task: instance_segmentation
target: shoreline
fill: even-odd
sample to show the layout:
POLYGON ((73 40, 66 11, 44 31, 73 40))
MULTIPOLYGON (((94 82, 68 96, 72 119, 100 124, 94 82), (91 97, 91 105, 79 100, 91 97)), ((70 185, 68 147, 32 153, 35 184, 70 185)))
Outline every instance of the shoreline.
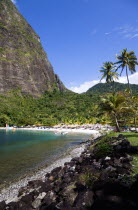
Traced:
MULTIPOLYGON (((40 180, 44 181, 45 177, 46 174, 50 172, 54 169, 60 166, 64 166, 65 161, 66 162, 70 162, 72 158, 79 157, 80 157, 81 154, 85 149, 87 145, 88 144, 84 142, 84 143, 76 146, 67 150, 53 163, 40 169, 32 174, 28 175, 27 176, 22 178, 18 181, 16 181, 8 186, 1 189, 0 194, 0 202, 4 200, 7 202, 5 203, 9 203, 13 201, 18 201, 18 193, 20 188, 23 187, 27 186, 28 182, 31 181, 36 180, 40 180)), ((79 129, 57 128, 40 129, 34 128, 16 128, 15 131, 17 130, 34 131, 40 131, 55 132, 61 134, 61 132, 65 132, 73 134, 73 133, 92 134, 94 139, 101 135, 99 131, 95 130, 85 129, 79 129)), ((4 129, 5 130, 11 130, 12 132, 12 129, 8 129, 0 127, 0 130, 4 129)))
POLYGON ((36 180, 40 180, 44 181, 45 177, 46 174, 50 172, 55 168, 60 166, 64 166, 65 161, 66 162, 70 162, 72 158, 79 157, 81 154, 85 149, 87 144, 85 143, 77 146, 76 147, 66 151, 58 160, 48 166, 44 167, 43 169, 39 169, 37 172, 32 175, 28 175, 27 177, 23 178, 20 180, 14 183, 7 187, 3 188, 0 192, 0 202, 4 200, 5 200, 6 203, 9 203, 13 201, 15 202, 18 201, 18 193, 20 188, 23 187, 27 186, 28 182, 31 181, 36 180))
MULTIPOLYGON (((18 196, 12 203, 13 199, 1 202, 1 209, 62 209, 60 210, 69 209, 80 209, 84 210, 88 209, 133 209, 138 210, 137 191, 138 177, 132 174, 133 163, 131 162, 133 159, 133 155, 138 154, 138 147, 130 144, 130 143, 123 134, 120 134, 113 138, 111 135, 108 140, 102 137, 99 137, 88 143, 83 144, 84 150, 81 146, 83 152, 78 157, 72 158, 70 162, 66 162, 63 167, 56 167, 49 173, 45 175, 44 181, 38 179, 33 181, 29 182, 27 186, 20 188, 18 196), (101 149, 101 145, 105 142, 109 148, 112 148, 112 150, 104 152, 101 149)), ((76 153, 78 154, 77 148, 76 153)))
POLYGON ((59 125, 48 127, 43 126, 41 127, 26 127, 22 128, 10 127, 8 128, 4 127, 0 127, 0 130, 12 130, 16 131, 17 130, 34 131, 46 131, 55 132, 55 134, 64 134, 62 135, 69 133, 79 133, 88 134, 99 135, 100 132, 109 131, 113 130, 113 128, 112 127, 108 125, 94 124, 86 124, 82 125, 59 125))

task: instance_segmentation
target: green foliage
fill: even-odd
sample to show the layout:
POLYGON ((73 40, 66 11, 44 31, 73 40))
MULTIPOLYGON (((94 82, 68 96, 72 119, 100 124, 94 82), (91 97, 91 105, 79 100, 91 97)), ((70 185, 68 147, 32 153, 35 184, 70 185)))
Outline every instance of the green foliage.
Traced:
MULTIPOLYGON (((22 94, 20 89, 12 90, 8 93, 6 95, 0 94, 0 115, 7 115, 10 120, 9 124, 18 126, 31 125, 37 125, 50 126, 63 123, 66 124, 85 124, 89 123, 93 124, 98 123, 103 123, 110 122, 109 119, 111 117, 111 113, 107 116, 100 114, 101 110, 99 109, 100 97, 99 95, 82 94, 78 94, 71 92, 62 93, 57 91, 51 92, 47 92, 39 98, 34 98, 31 96, 22 94)), ((123 116, 119 116, 121 120, 124 119, 123 116)), ((108 112, 112 110, 108 110, 108 112)), ((2 124, 4 125, 4 121, 2 124)), ((128 111, 127 116, 128 118, 128 111)), ((117 105, 118 108, 118 102, 117 105)))
POLYGON ((110 135, 106 134, 107 135, 104 135, 100 141, 99 140, 98 145, 100 145, 106 143, 111 143, 112 139, 111 139, 110 135))
POLYGON ((137 57, 136 56, 134 51, 132 51, 128 52, 127 49, 122 49, 124 50, 120 52, 120 55, 117 55, 117 59, 118 61, 114 64, 118 64, 118 66, 117 71, 120 67, 121 68, 121 72, 120 75, 121 75, 125 67, 126 70, 126 74, 128 83, 128 89, 130 89, 131 90, 129 82, 128 73, 128 68, 131 73, 132 74, 136 72, 136 65, 138 65, 137 57))
POLYGON ((103 66, 100 71, 102 73, 102 77, 100 81, 103 79, 106 79, 107 84, 108 83, 112 82, 117 79, 118 79, 118 72, 117 74, 114 70, 116 69, 116 65, 115 67, 114 63, 110 62, 107 62, 103 63, 103 66))
POLYGON ((120 131, 120 128, 119 123, 120 119, 123 119, 124 122, 126 122, 127 117, 132 114, 133 114, 134 111, 133 110, 129 105, 127 102, 127 97, 122 93, 121 93, 115 92, 117 93, 109 94, 105 97, 101 97, 101 102, 99 107, 101 112, 102 113, 107 115, 111 118, 112 122, 115 122, 116 127, 117 131, 120 131))
POLYGON ((6 28, 4 24, 0 22, 0 29, 5 29, 6 28))
POLYGON ((21 92, 18 88, 18 90, 11 90, 8 94, 4 95, 0 94, 0 113, 7 115, 10 119, 12 124, 19 126, 24 125, 40 125, 49 126, 58 124, 62 123, 69 124, 81 124, 97 122, 98 118, 97 117, 97 105, 99 100, 98 96, 91 97, 90 95, 84 94, 79 95, 71 92, 61 93, 57 91, 51 92, 46 92, 42 97, 38 98, 34 98, 30 96, 21 94, 21 92))
POLYGON ((0 126, 5 126, 6 123, 10 124, 11 122, 10 116, 9 118, 6 114, 1 114, 0 117, 0 126))
POLYGON ((100 158, 108 156, 112 153, 113 149, 112 145, 111 145, 108 143, 101 143, 102 144, 98 144, 96 147, 96 155, 95 153, 96 158, 100 158))
POLYGON ((86 186, 92 186, 95 182, 96 181, 97 181, 100 175, 98 172, 96 173, 97 172, 93 173, 90 171, 86 171, 86 172, 81 174, 79 177, 79 181, 86 186))
MULTIPOLYGON (((94 86, 87 91, 87 93, 92 95, 93 94, 103 95, 108 93, 112 93, 113 91, 113 84, 112 82, 110 83, 100 83, 94 86)), ((114 82, 115 90, 116 92, 121 91, 125 91, 128 87, 128 85, 127 84, 117 83, 119 82, 114 82)), ((130 87, 132 91, 133 95, 138 95, 138 85, 132 84, 130 84, 130 87)))
MULTIPOLYGON (((126 132, 127 133, 123 133, 123 134, 130 142, 133 146, 138 146, 138 133, 126 132)), ((134 175, 138 174, 138 155, 136 154, 132 155, 133 157, 133 159, 131 163, 133 167, 132 174, 134 175)))

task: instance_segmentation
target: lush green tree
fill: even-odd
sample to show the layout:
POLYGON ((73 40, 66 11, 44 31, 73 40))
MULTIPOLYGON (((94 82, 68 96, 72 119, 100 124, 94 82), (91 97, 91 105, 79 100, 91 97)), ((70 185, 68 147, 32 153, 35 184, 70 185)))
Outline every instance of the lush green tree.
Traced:
MULTIPOLYGON (((92 96, 88 94, 78 94, 71 92, 66 93, 54 92, 48 92, 43 95, 39 98, 32 98, 31 96, 23 95, 18 89, 16 93, 16 91, 5 94, 0 94, 0 114, 8 116, 10 124, 11 125, 23 126, 28 125, 37 125, 50 126, 62 123, 71 124, 77 124, 90 123, 92 118, 95 118, 97 112, 95 107, 99 100, 97 95, 92 96)), ((1 119, 3 125, 6 121, 1 119)))
POLYGON ((101 68, 101 70, 98 70, 102 73, 102 77, 100 81, 103 79, 107 79, 106 80, 107 83, 112 82, 117 79, 118 79, 118 74, 114 71, 116 68, 116 67, 113 62, 105 62, 101 68))
POLYGON ((127 108, 125 104, 126 99, 122 94, 118 93, 112 93, 114 94, 110 94, 103 98, 103 97, 101 98, 100 109, 103 113, 105 113, 109 116, 115 120, 116 128, 117 131, 120 132, 119 119, 118 119, 121 112, 125 110, 127 110, 127 108))
POLYGON ((9 118, 6 114, 1 114, 0 117, 0 126, 4 126, 4 128, 6 124, 10 124, 11 122, 10 116, 9 118))
POLYGON ((98 70, 102 73, 102 77, 100 81, 104 79, 105 79, 107 83, 111 83, 112 81, 113 85, 113 86, 115 89, 114 84, 114 80, 118 79, 118 73, 115 72, 116 67, 113 62, 105 62, 101 68, 101 70, 98 70))
POLYGON ((136 72, 136 65, 138 65, 137 58, 134 51, 132 51, 128 52, 127 49, 122 49, 124 50, 120 52, 120 55, 117 55, 117 59, 118 61, 114 64, 118 64, 118 66, 116 70, 119 70, 117 69, 121 68, 121 71, 120 76, 121 76, 124 69, 125 67, 126 73, 128 84, 128 89, 130 89, 130 86, 128 74, 128 69, 132 74, 136 72))
POLYGON ((137 130, 136 127, 137 129, 137 124, 138 110, 138 96, 131 96, 130 98, 130 95, 127 95, 127 103, 131 110, 132 110, 131 115, 131 119, 134 119, 134 124, 135 130, 137 130))

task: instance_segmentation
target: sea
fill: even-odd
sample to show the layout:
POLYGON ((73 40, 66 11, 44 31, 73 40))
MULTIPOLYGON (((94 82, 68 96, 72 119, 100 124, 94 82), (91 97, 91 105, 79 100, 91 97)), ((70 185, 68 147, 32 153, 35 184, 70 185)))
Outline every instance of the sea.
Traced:
POLYGON ((56 160, 61 157, 66 151, 78 145, 82 142, 88 139, 91 136, 89 135, 78 133, 67 133, 64 135, 60 133, 56 133, 48 131, 42 131, 10 130, 0 130, 0 189, 13 183, 28 175, 33 173, 51 164, 56 160))

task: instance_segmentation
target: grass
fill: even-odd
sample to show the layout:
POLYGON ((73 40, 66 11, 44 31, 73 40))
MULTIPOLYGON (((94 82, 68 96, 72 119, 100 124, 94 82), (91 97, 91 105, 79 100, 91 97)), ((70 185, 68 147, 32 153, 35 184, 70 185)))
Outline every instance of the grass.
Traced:
POLYGON ((117 135, 122 134, 130 141, 131 145, 136 146, 138 146, 138 133, 128 132, 124 132, 120 133, 116 132, 110 132, 109 136, 108 134, 109 137, 114 136, 119 136, 117 135))
POLYGON ((91 186, 95 183, 94 182, 98 180, 100 176, 100 173, 99 172, 95 173, 97 172, 93 173, 90 171, 86 171, 86 172, 80 175, 79 177, 79 181, 85 185, 86 186, 91 186))
MULTIPOLYGON (((124 134, 126 137, 130 142, 133 146, 138 146, 138 133, 134 133, 128 132, 130 133, 124 133, 124 134)), ((133 155, 133 161, 131 162, 133 166, 133 175, 138 174, 138 153, 137 155, 133 155)))
MULTIPOLYGON (((131 145, 136 146, 138 146, 138 133, 129 132, 125 132, 119 133, 112 132, 108 135, 111 136, 119 136, 117 135, 122 134, 130 141, 131 145)), ((131 163, 133 166, 133 174, 132 172, 133 175, 138 174, 138 154, 132 155, 133 157, 133 161, 131 163)))

